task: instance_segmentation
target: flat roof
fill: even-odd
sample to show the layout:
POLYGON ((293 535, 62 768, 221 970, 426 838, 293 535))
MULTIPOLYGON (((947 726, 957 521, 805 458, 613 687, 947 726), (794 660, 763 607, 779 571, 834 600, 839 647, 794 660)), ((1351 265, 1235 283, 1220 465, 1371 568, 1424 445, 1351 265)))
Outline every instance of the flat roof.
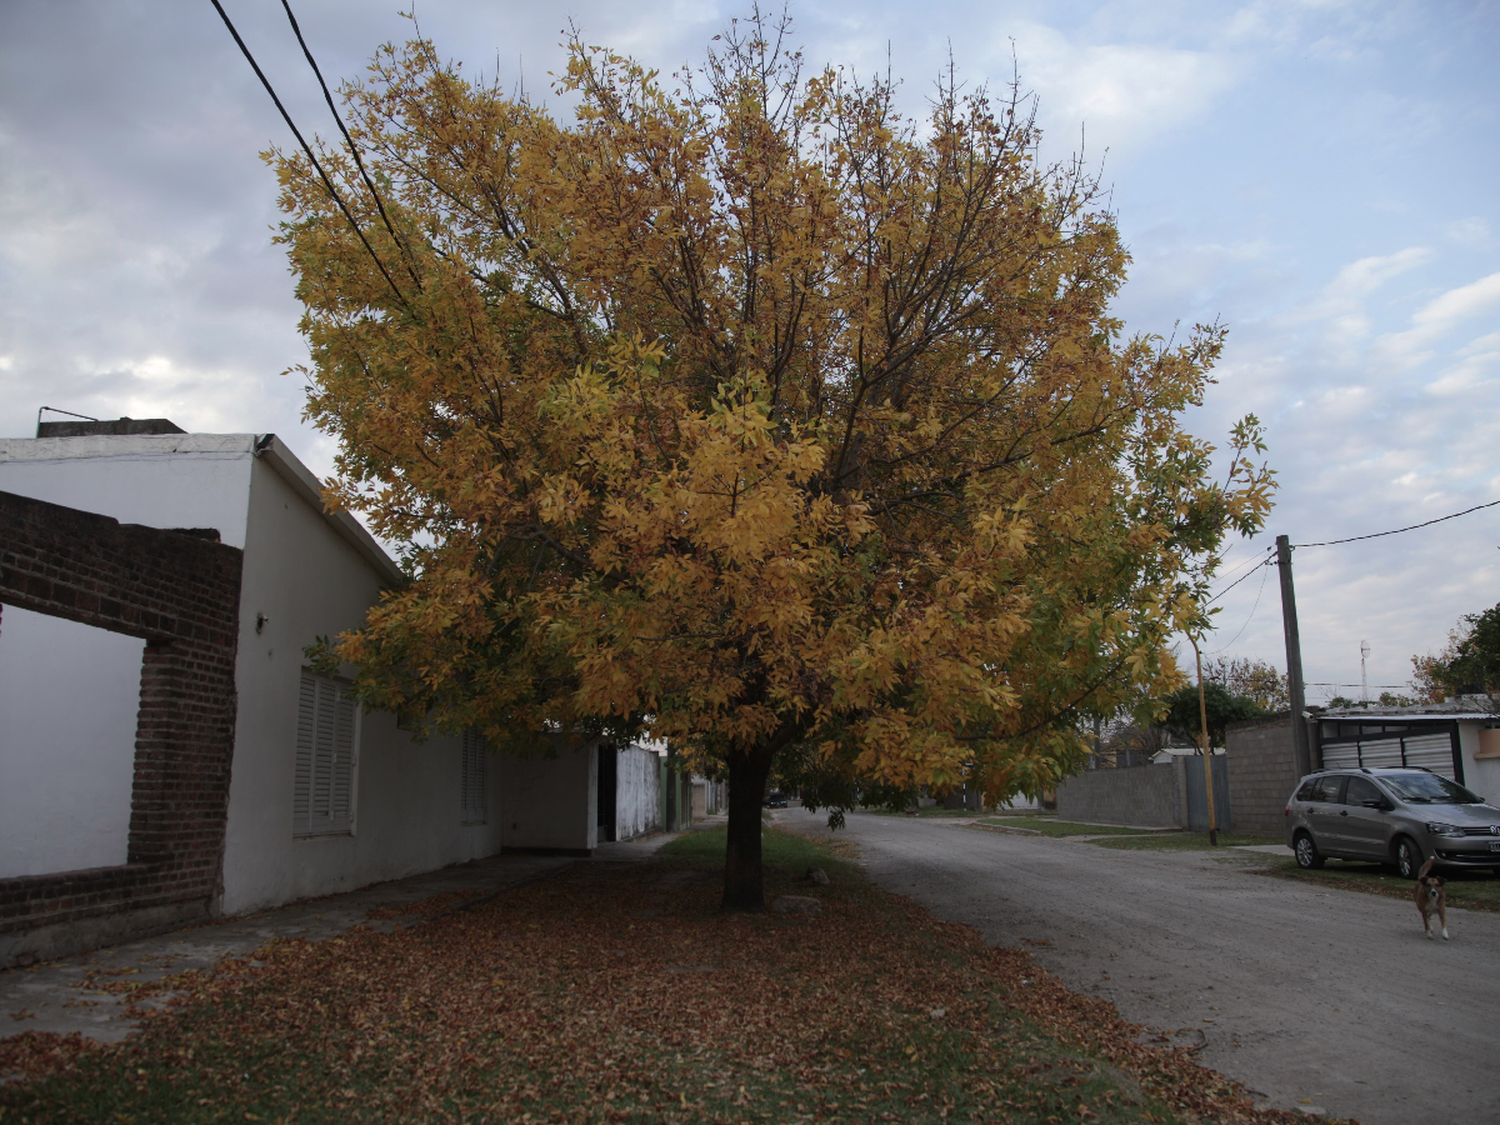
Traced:
POLYGON ((194 454, 248 456, 265 460, 303 500, 322 516, 332 529, 362 556, 389 586, 405 584, 406 575, 363 525, 348 511, 329 512, 322 499, 323 484, 275 434, 224 434, 178 433, 174 434, 90 434, 64 437, 0 438, 0 461, 38 462, 120 457, 149 457, 194 454))

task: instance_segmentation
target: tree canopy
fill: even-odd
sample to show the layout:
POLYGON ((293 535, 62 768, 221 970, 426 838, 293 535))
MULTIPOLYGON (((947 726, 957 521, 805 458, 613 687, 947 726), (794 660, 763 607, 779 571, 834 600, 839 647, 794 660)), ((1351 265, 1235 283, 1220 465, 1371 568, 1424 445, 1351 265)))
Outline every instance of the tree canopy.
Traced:
POLYGON ((1413 687, 1422 702, 1440 702, 1449 695, 1470 694, 1500 694, 1500 603, 1491 608, 1477 613, 1464 615, 1450 634, 1443 652, 1412 657, 1414 676, 1413 687))
MULTIPOLYGON (((1255 700, 1232 692, 1222 684, 1205 678, 1203 685, 1203 703, 1212 746, 1226 746, 1227 726, 1232 723, 1260 717, 1267 712, 1255 700)), ((1198 686, 1187 684, 1166 698, 1167 710, 1163 725, 1174 734, 1196 745, 1201 745, 1202 717, 1198 686)))
POLYGON ((1200 401, 1224 331, 1201 326, 1177 340, 1128 336, 1109 310, 1128 257, 1083 164, 1040 165, 1037 127, 1016 92, 998 102, 945 78, 921 121, 901 117, 893 82, 806 68, 758 16, 721 37, 702 68, 668 83, 630 60, 574 39, 560 89, 577 107, 566 123, 541 104, 465 78, 424 40, 382 50, 345 96, 350 132, 371 187, 348 154, 324 153, 348 217, 304 157, 271 154, 282 184, 283 229, 313 357, 307 414, 340 443, 330 502, 362 512, 378 535, 400 544, 411 583, 388 594, 336 651, 357 668, 365 700, 441 729, 479 727, 501 746, 543 730, 664 737, 731 781, 725 906, 761 907, 759 799, 776 755, 793 748, 826 774, 888 786, 977 784, 994 797, 1049 787, 1082 760, 1071 709, 1164 694, 1181 681, 1165 640, 1198 612, 1221 538, 1260 527, 1272 490, 1254 417, 1236 426, 1220 478, 1212 475, 1213 448, 1181 428, 1182 411, 1200 401))
POLYGON ((1220 657, 1204 661, 1203 673, 1205 680, 1222 685, 1229 694, 1249 700, 1262 712, 1268 713, 1287 710, 1289 706, 1289 688, 1286 675, 1269 662, 1252 658, 1236 657, 1230 658, 1220 657))

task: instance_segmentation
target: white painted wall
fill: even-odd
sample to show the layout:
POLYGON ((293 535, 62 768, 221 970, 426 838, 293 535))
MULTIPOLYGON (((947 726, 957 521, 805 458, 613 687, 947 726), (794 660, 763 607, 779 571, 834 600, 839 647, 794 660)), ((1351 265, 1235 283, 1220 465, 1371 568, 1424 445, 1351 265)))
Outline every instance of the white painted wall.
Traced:
POLYGON ((371 565, 264 458, 254 461, 251 478, 236 682, 240 702, 225 854, 223 910, 231 913, 362 886, 492 854, 500 850, 500 768, 488 769, 490 815, 485 824, 461 825, 461 739, 439 737, 417 746, 385 712, 363 715, 356 764, 355 826, 351 835, 294 839, 292 817, 298 690, 305 649, 320 636, 334 636, 362 625, 366 609, 377 600, 381 582, 371 565), (257 616, 266 619, 261 633, 256 632, 257 616))
POLYGON ((244 548, 254 435, 179 435, 175 434, 31 439, 0 439, 0 490, 104 515, 123 522, 161 528, 216 528, 223 543, 244 548))
MULTIPOLYGON (((485 824, 461 825, 461 740, 437 738, 419 747, 384 713, 362 716, 354 834, 294 841, 291 833, 298 686, 305 645, 356 627, 395 568, 347 517, 327 517, 318 505, 315 480, 283 450, 255 456, 256 436, 191 434, 0 440, 0 489, 157 528, 211 527, 245 554, 236 678, 238 706, 221 909, 235 913, 347 889, 493 854, 501 848, 501 762, 489 759, 489 815, 485 824), (257 634, 258 613, 268 620, 257 634)), ((92 822, 120 804, 115 797, 94 793, 73 819, 92 822)), ((132 758, 140 657, 136 641, 129 726, 132 758)), ((46 698, 90 716, 74 694, 51 690, 46 698)), ((0 810, 0 833, 11 819, 0 810)))
POLYGON ((661 828, 660 805, 661 790, 660 777, 660 757, 654 752, 635 746, 628 746, 617 750, 616 814, 615 818, 616 840, 629 840, 661 828))
POLYGON ((1492 804, 1500 803, 1500 758, 1475 759, 1475 755, 1479 750, 1479 730, 1482 725, 1481 721, 1459 721, 1460 755, 1463 761, 1465 781, 1466 786, 1492 804))
POLYGON ((143 640, 11 606, 0 607, 0 878, 121 865, 126 862, 143 647, 143 640))
POLYGON ((502 841, 505 849, 543 849, 576 852, 592 851, 597 845, 597 799, 598 793, 597 750, 595 741, 571 744, 562 737, 554 738, 555 757, 501 755, 503 828, 502 841))

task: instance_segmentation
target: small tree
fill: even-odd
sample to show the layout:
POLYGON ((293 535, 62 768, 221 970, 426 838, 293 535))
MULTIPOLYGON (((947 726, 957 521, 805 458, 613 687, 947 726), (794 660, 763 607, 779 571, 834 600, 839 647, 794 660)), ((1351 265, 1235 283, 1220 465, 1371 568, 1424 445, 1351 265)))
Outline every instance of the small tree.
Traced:
MULTIPOLYGON (((1203 686, 1203 701, 1206 711, 1210 740, 1214 746, 1225 746, 1227 726, 1235 722, 1261 717, 1265 712, 1254 700, 1232 694, 1221 684, 1205 678, 1203 686)), ((1201 742, 1200 703, 1198 687, 1189 684, 1166 697, 1167 710, 1164 725, 1177 736, 1197 744, 1201 742)))
POLYGON ((401 544, 411 584, 388 595, 336 652, 357 666, 365 699, 447 729, 477 725, 502 746, 543 730, 662 735, 731 783, 724 906, 761 909, 760 798, 774 763, 791 751, 823 777, 900 792, 974 781, 992 798, 1050 787, 1082 759, 1070 711, 1167 691, 1181 681, 1164 641, 1196 604, 1177 579, 1231 530, 1254 531, 1270 506, 1255 420, 1237 426, 1226 479, 1209 479, 1211 447, 1181 430, 1181 412, 1199 400, 1224 334, 1204 327, 1177 343, 1126 337, 1108 311, 1128 260, 1095 182, 1079 165, 1039 166, 1036 128, 1023 103, 940 84, 926 122, 902 119, 889 81, 856 82, 831 68, 808 74, 757 15, 674 90, 634 62, 573 40, 562 88, 577 101, 576 120, 561 125, 542 106, 463 79, 423 40, 380 52, 365 84, 346 87, 352 134, 381 198, 356 188, 355 167, 329 155, 359 236, 304 159, 274 155, 311 354, 309 416, 341 443, 330 501, 363 511, 378 534, 401 544))
POLYGON ((1450 633, 1445 648, 1438 655, 1413 656, 1413 689, 1421 702, 1440 702, 1450 695, 1473 694, 1500 694, 1500 603, 1480 613, 1464 615, 1450 633))
POLYGON ((1250 658, 1220 658, 1204 661, 1204 679, 1220 685, 1231 695, 1250 700, 1263 712, 1285 711, 1289 706, 1289 691, 1287 677, 1269 662, 1250 658))

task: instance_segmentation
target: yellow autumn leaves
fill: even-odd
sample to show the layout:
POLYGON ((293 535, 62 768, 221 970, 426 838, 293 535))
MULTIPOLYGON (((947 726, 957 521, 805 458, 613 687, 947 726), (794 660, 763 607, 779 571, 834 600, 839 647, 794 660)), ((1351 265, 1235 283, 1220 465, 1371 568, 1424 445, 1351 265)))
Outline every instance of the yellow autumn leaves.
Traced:
POLYGON ((412 579, 339 644, 369 700, 444 727, 483 726, 496 741, 549 727, 669 736, 707 767, 725 766, 756 786, 780 750, 800 745, 828 772, 896 785, 975 783, 997 796, 1047 786, 1076 762, 1078 710, 1110 711, 1177 682, 1165 638, 1201 613, 1201 586, 1227 530, 1253 531, 1270 505, 1254 420, 1236 434, 1228 475, 1211 479, 1211 447, 1181 431, 1181 411, 1199 400, 1223 332, 1202 328, 1178 346, 1123 335, 1108 310, 1128 260, 1092 181, 1078 167, 1040 168, 1026 106, 940 88, 925 123, 900 118, 892 85, 812 72, 754 33, 731 39, 679 93, 628 60, 574 43, 563 87, 578 102, 574 121, 459 76, 423 41, 383 51, 347 96, 351 130, 379 186, 386 215, 338 160, 351 209, 388 270, 382 275, 303 160, 274 155, 313 360, 308 415, 341 442, 333 501, 361 510, 379 533, 403 544, 412 579))

